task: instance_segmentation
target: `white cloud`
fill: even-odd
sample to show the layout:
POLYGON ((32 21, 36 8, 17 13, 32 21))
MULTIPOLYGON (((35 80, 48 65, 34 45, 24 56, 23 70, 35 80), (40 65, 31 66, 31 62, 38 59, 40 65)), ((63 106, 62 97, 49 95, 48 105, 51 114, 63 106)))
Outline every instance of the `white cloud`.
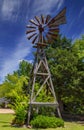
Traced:
POLYGON ((1 11, 2 15, 2 19, 6 20, 10 20, 10 19, 15 21, 17 19, 18 15, 18 10, 19 12, 21 2, 17 0, 3 0, 1 11))
POLYGON ((36 15, 37 13, 37 15, 41 13, 46 14, 50 13, 51 12, 51 8, 55 6, 56 6, 56 10, 58 10, 62 5, 64 1, 65 0, 35 0, 32 5, 32 10, 34 10, 33 13, 33 15, 36 15))
POLYGON ((74 44, 74 41, 81 38, 82 36, 83 34, 84 36, 84 28, 81 32, 75 33, 72 35, 72 40, 74 44))
POLYGON ((79 13, 78 18, 79 19, 80 18, 84 11, 84 7, 82 8, 81 9, 79 13))
POLYGON ((51 9, 54 7, 56 7, 56 10, 58 10, 62 5, 64 1, 65 0, 31 0, 33 1, 29 0, 23 0, 25 1, 21 0, 3 0, 2 6, 1 7, 1 11, 2 19, 5 20, 10 20, 15 22, 18 18, 18 17, 24 13, 24 10, 22 9, 26 9, 26 11, 24 15, 23 16, 28 19, 28 15, 31 17, 35 15, 40 15, 41 13, 46 14, 51 13, 51 9))
MULTIPOLYGON (((20 60, 26 58, 24 57, 28 56, 31 50, 31 45, 29 44, 28 46, 28 40, 27 42, 25 37, 23 37, 19 42, 18 46, 16 48, 12 54, 13 55, 8 56, 10 57, 6 59, 5 60, 3 63, 2 70, 1 68, 0 75, 0 79, 2 79, 3 81, 4 77, 5 76, 9 73, 11 73, 18 68, 18 65, 20 60)), ((31 58, 30 61, 28 62, 31 62, 31 58)))
POLYGON ((61 7, 64 2, 64 0, 60 0, 59 2, 58 0, 58 9, 61 7))

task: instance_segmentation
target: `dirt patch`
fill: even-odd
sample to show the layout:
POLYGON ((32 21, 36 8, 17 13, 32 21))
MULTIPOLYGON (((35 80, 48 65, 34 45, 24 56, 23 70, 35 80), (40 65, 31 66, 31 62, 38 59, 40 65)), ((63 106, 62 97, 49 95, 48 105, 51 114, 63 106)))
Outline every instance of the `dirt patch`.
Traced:
POLYGON ((0 109, 0 113, 5 113, 3 114, 8 113, 14 114, 14 111, 10 109, 0 109))

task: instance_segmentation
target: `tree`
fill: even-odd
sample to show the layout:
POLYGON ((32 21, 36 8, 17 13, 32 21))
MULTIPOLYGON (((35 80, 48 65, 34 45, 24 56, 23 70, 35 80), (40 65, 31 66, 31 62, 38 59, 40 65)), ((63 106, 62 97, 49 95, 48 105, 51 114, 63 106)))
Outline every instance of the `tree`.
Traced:
POLYGON ((84 35, 82 35, 81 39, 76 39, 73 45, 73 52, 77 54, 75 55, 78 55, 79 59, 84 59, 84 35))
MULTIPOLYGON (((80 108, 80 105, 78 105, 78 103, 81 104, 83 107, 83 96, 79 96, 79 91, 81 95, 82 94, 84 93, 82 86, 80 91, 79 84, 81 83, 83 84, 83 76, 81 72, 78 68, 79 64, 79 58, 76 51, 74 54, 74 48, 71 42, 71 41, 64 37, 64 38, 59 37, 57 41, 55 41, 52 45, 48 47, 47 54, 48 61, 52 75, 53 82, 54 84, 55 90, 57 97, 58 100, 60 105, 61 111, 64 111, 62 110, 67 109, 68 112, 74 112, 74 108, 75 108, 75 112, 78 112, 78 109, 80 109, 82 114, 83 110, 84 109, 80 108), (80 100, 82 100, 81 103, 80 102, 80 100), (60 40, 60 44, 59 42, 60 40), (81 80, 82 82, 80 82, 81 80)), ((80 63, 81 65, 81 62, 80 63)))
POLYGON ((77 39, 74 43, 72 47, 72 50, 74 54, 78 56, 78 62, 77 66, 78 70, 78 84, 76 84, 76 88, 78 88, 76 90, 78 94, 76 97, 77 101, 77 107, 78 113, 84 113, 84 81, 83 83, 84 79, 84 35, 82 35, 81 39, 77 39))
POLYGON ((27 77, 23 75, 19 76, 18 77, 18 73, 15 73, 14 71, 14 73, 10 75, 10 74, 7 75, 5 79, 5 80, 1 86, 0 93, 0 97, 6 97, 4 98, 9 99, 9 107, 13 108, 15 112, 15 117, 13 121, 12 120, 12 124, 14 124, 23 125, 25 122, 26 117, 27 113, 28 106, 29 96, 27 95, 25 90, 28 88, 24 88, 28 85, 28 82, 27 77), (24 85, 25 83, 25 87, 24 85))
POLYGON ((26 76, 20 76, 20 77, 16 74, 15 73, 13 74, 10 75, 10 74, 7 75, 5 80, 1 86, 0 93, 0 97, 7 97, 5 98, 10 99, 10 104, 13 105, 17 102, 23 102, 26 98, 27 100, 27 97, 23 88, 25 82, 26 86, 28 83, 26 76))
POLYGON ((30 76, 30 72, 32 65, 33 64, 28 63, 28 62, 24 60, 22 61, 21 61, 19 65, 19 70, 18 68, 17 72, 19 76, 23 75, 29 77, 30 76))

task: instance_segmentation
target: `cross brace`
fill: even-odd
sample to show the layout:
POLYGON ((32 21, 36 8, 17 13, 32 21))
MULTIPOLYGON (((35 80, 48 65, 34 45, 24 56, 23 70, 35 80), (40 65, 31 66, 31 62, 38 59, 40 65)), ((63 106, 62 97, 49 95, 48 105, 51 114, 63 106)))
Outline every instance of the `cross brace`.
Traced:
POLYGON ((45 52, 43 48, 37 47, 37 52, 36 54, 34 63, 32 71, 32 75, 31 80, 30 78, 32 84, 29 84, 29 88, 31 85, 30 98, 29 107, 28 116, 28 120, 27 124, 29 125, 30 118, 31 112, 31 108, 33 105, 42 106, 52 106, 56 107, 59 117, 61 118, 61 114, 59 109, 59 105, 57 101, 53 85, 50 72, 47 61, 45 54, 45 52), (50 93, 51 92, 54 99, 54 101, 52 102, 37 102, 36 99, 39 94, 45 86, 46 85, 47 85, 49 89, 50 93), (37 81, 37 77, 39 77, 39 82, 43 81, 42 82, 42 83, 40 87, 37 92, 38 93, 34 93, 35 89, 35 84, 37 81))

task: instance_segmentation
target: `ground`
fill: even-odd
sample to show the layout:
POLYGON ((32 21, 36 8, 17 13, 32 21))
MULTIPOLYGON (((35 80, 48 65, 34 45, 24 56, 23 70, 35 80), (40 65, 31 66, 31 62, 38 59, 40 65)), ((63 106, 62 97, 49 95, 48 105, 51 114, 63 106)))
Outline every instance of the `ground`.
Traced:
MULTIPOLYGON (((0 130, 28 130, 28 128, 21 128, 13 127, 11 126, 11 122, 14 117, 14 111, 9 109, 5 109, 4 111, 4 109, 0 109, 0 130)), ((60 128, 52 129, 54 128, 46 129, 47 130, 84 130, 84 126, 83 122, 65 122, 65 127, 64 128, 60 128)), ((35 129, 30 129, 33 130, 35 129)), ((37 130, 36 128, 35 130, 37 130)), ((40 130, 39 128, 38 130, 40 130)))
POLYGON ((5 114, 3 113, 9 113, 14 114, 14 111, 10 109, 0 109, 0 113, 1 113, 5 114))

